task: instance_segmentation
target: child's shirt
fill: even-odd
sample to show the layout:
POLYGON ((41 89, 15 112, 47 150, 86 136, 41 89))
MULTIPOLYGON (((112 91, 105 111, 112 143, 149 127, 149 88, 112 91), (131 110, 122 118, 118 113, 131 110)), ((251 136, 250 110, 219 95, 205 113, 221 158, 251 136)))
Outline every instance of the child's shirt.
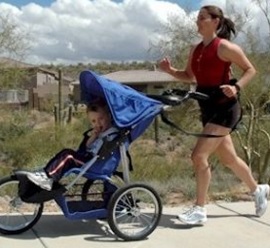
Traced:
POLYGON ((104 139, 108 140, 106 141, 111 141, 116 137, 119 132, 119 130, 115 127, 110 127, 110 128, 103 132, 98 135, 98 136, 93 142, 86 146, 86 152, 90 153, 94 156, 97 155, 97 154, 101 148, 104 142, 104 139))

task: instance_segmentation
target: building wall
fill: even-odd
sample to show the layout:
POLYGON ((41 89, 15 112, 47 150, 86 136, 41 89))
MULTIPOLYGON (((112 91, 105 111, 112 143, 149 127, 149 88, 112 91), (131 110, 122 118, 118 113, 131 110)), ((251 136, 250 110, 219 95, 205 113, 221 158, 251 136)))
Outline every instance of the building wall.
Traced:
POLYGON ((38 71, 36 74, 36 81, 37 79, 36 87, 44 85, 47 85, 58 84, 58 82, 59 81, 55 80, 55 76, 50 74, 38 71))

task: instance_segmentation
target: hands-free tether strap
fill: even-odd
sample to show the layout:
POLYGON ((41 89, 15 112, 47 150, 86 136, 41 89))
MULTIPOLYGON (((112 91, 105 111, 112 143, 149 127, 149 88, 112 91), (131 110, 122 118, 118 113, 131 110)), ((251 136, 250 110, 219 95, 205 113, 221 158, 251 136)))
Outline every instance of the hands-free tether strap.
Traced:
POLYGON ((163 114, 165 113, 161 113, 161 120, 166 124, 173 127, 178 130, 182 132, 187 135, 191 135, 197 137, 211 138, 215 138, 226 137, 224 136, 228 135, 233 132, 236 128, 239 122, 241 121, 242 117, 242 110, 241 108, 241 113, 238 120, 235 125, 228 134, 223 135, 207 134, 201 133, 197 133, 189 132, 185 130, 178 126, 170 120, 163 114))

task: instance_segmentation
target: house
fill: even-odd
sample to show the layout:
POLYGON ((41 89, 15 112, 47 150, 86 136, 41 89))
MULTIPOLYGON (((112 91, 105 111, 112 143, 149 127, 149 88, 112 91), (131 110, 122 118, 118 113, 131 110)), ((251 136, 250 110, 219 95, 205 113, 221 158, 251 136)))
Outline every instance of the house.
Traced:
MULTIPOLYGON (((19 73, 18 74, 21 82, 19 82, 21 87, 24 89, 29 89, 36 88, 40 86, 54 84, 58 84, 58 80, 59 74, 60 73, 46 69, 39 66, 34 65, 8 58, 0 58, 0 70, 3 71, 14 70, 14 72, 21 72, 19 73)), ((67 77, 63 77, 63 85, 68 85, 74 80, 72 79, 67 77)))
POLYGON ((159 70, 154 69, 152 70, 139 70, 119 71, 115 72, 104 75, 106 77, 112 80, 117 81, 121 83, 129 86, 139 91, 146 93, 155 93, 159 92, 167 87, 168 84, 177 82, 180 81, 170 75, 159 70))
MULTIPOLYGON (((154 69, 152 70, 134 70, 118 71, 103 75, 105 77, 109 79, 131 87, 141 92, 146 93, 160 93, 170 84, 180 81, 166 73, 159 70, 154 69)), ((80 102, 80 88, 79 81, 76 81, 73 85, 74 87, 73 91, 75 104, 76 103, 80 102)))
MULTIPOLYGON (((52 71, 44 68, 19 61, 8 58, 0 58, 0 66, 1 76, 0 80, 11 80, 8 78, 11 71, 12 75, 12 80, 17 82, 14 83, 19 86, 20 90, 14 89, 10 90, 0 91, 0 103, 11 103, 18 104, 22 103, 17 99, 23 99, 24 103, 28 101, 31 108, 36 108, 38 104, 37 103, 39 98, 51 97, 57 102, 58 94, 59 72, 52 71), (21 95, 24 90, 24 97, 18 97, 17 94, 21 95), (6 71, 7 78, 4 78, 6 71)), ((70 85, 74 80, 70 78, 66 77, 62 77, 62 93, 63 101, 67 101, 69 97, 70 93, 70 85)))

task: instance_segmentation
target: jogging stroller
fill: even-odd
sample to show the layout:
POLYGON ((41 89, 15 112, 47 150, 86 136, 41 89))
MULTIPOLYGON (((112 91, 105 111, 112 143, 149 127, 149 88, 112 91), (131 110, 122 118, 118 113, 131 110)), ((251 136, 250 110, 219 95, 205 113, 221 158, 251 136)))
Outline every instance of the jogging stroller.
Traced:
POLYGON ((156 116, 163 112, 168 106, 175 106, 190 98, 205 97, 195 92, 171 90, 162 95, 152 95, 147 96, 117 82, 110 80, 91 71, 83 71, 80 75, 81 98, 83 102, 88 103, 98 97, 106 100, 115 124, 120 130, 116 137, 111 141, 105 141, 98 154, 80 168, 70 170, 64 177, 71 176, 71 180, 66 184, 54 183, 52 191, 43 190, 28 180, 27 175, 30 171, 22 170, 15 171, 10 175, 0 179, 0 233, 5 234, 17 234, 27 231, 37 223, 43 213, 44 201, 54 200, 62 211, 65 217, 72 220, 106 218, 112 231, 121 239, 130 241, 144 239, 154 231, 160 220, 162 212, 162 205, 160 197, 154 188, 144 183, 131 183, 129 178, 130 168, 129 157, 127 152, 130 144, 144 132, 156 116), (80 179, 84 179, 83 184, 80 179))

